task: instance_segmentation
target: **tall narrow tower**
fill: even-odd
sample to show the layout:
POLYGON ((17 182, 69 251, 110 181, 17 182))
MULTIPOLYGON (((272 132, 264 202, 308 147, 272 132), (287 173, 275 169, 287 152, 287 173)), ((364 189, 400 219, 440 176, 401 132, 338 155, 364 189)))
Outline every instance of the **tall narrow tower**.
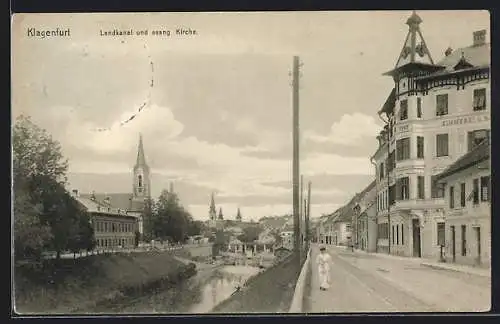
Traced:
POLYGON ((150 171, 149 167, 146 162, 143 145, 142 134, 139 134, 139 141, 136 164, 133 169, 133 190, 134 200, 150 198, 151 193, 150 182, 150 171))
POLYGON ((214 194, 212 193, 211 197, 211 201, 209 211, 209 220, 211 221, 215 221, 217 217, 217 214, 214 199, 214 194))

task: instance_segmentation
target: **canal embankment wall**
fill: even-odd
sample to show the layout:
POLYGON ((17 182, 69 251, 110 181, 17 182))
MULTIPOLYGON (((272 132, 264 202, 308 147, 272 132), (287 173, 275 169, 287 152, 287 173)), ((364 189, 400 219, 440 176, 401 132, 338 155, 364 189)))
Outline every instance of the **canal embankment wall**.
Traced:
POLYGON ((117 303, 120 299, 147 293, 152 290, 165 289, 196 274, 196 265, 179 261, 175 256, 190 258, 190 253, 183 249, 175 251, 104 254, 75 259, 45 260, 41 263, 25 263, 21 265, 16 265, 14 272, 14 292, 15 312, 21 314, 61 314, 90 312, 97 305, 117 303))
POLYGON ((288 312, 292 301, 295 285, 301 269, 300 265, 295 254, 291 254, 280 262, 249 279, 241 290, 237 291, 230 297, 215 307, 211 313, 239 313, 268 312, 272 313, 281 312, 288 312))

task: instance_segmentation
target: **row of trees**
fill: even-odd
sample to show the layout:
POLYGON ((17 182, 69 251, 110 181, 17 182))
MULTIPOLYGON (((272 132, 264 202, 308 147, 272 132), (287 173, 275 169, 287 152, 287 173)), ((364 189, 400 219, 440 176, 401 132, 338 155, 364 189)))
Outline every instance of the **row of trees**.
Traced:
POLYGON ((68 250, 74 252, 93 249, 95 243, 92 226, 89 221, 89 216, 71 196, 65 188, 68 161, 63 157, 60 144, 56 141, 43 129, 34 124, 29 117, 21 116, 16 119, 12 134, 13 174, 13 181, 14 243, 14 251, 16 260, 32 258, 40 258, 44 251, 55 251, 58 258, 61 252, 68 250))
POLYGON ((178 195, 174 192, 163 190, 156 202, 152 199, 147 202, 144 215, 144 239, 147 241, 154 239, 167 240, 170 242, 185 242, 189 236, 200 235, 203 229, 203 223, 199 221, 195 221, 189 212, 184 208, 180 202, 178 195))

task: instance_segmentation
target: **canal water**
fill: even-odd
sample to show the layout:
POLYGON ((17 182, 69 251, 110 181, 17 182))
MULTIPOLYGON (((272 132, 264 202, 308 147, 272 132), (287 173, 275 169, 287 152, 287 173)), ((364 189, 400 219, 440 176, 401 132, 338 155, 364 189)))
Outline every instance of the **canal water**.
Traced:
POLYGON ((208 313, 217 305, 232 295, 236 290, 238 286, 242 286, 246 280, 255 275, 260 271, 258 267, 242 266, 221 266, 216 268, 210 267, 199 269, 196 275, 175 287, 162 291, 158 291, 145 296, 123 300, 118 304, 101 309, 95 310, 99 313, 142 314, 147 313, 208 313))

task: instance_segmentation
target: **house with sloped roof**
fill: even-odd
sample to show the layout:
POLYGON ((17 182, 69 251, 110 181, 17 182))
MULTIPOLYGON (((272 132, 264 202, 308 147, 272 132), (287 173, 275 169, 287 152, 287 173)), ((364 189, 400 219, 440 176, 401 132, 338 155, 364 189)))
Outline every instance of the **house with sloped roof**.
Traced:
POLYGON ((392 67, 384 75, 392 79, 393 84, 381 108, 377 108, 378 114, 385 124, 378 137, 378 145, 371 159, 376 172, 377 248, 379 252, 411 257, 440 258, 441 249, 437 242, 438 228, 445 220, 444 212, 445 204, 443 184, 435 178, 461 157, 471 151, 489 136, 491 109, 491 75, 490 71, 491 49, 486 30, 471 31, 471 42, 455 49, 449 47, 442 49, 441 59, 435 60, 436 50, 428 47, 425 36, 423 19, 414 11, 406 21, 406 37, 392 67))
POLYGON ((444 185, 445 207, 445 220, 437 225, 437 243, 444 248, 445 252, 444 256, 447 262, 486 267, 491 267, 491 160, 490 156, 491 146, 489 141, 485 141, 461 157, 437 176, 437 180, 444 185))
POLYGON ((114 207, 107 203, 84 197, 79 196, 77 190, 73 190, 72 196, 89 215, 91 224, 94 231, 94 235, 96 242, 96 249, 101 250, 113 250, 117 248, 131 248, 135 246, 137 242, 136 232, 138 229, 138 222, 137 217, 127 214, 125 210, 114 207))

